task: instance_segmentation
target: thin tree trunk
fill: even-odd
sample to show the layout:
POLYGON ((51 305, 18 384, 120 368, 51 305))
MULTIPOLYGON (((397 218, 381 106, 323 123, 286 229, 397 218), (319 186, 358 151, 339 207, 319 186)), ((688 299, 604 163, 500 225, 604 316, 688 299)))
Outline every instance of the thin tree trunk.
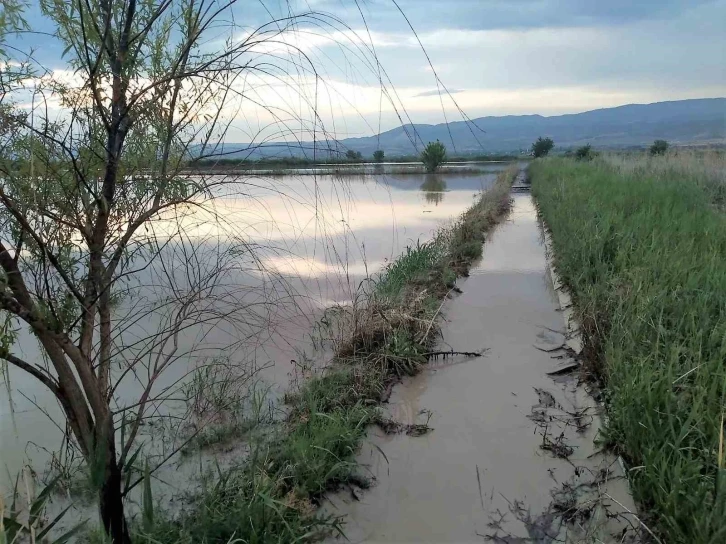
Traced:
POLYGON ((105 442, 99 440, 99 447, 106 446, 104 477, 100 492, 100 516, 106 532, 112 539, 113 544, 132 544, 125 517, 122 493, 122 473, 117 461, 115 448, 114 433, 107 433, 105 442))

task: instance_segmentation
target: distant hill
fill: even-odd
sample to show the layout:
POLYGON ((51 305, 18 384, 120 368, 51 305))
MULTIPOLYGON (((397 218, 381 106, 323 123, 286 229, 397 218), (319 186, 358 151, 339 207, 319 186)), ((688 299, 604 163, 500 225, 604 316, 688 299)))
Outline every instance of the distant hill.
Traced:
MULTIPOLYGON (((473 120, 434 125, 422 124, 405 125, 382 133, 378 136, 343 139, 335 145, 340 152, 350 149, 361 152, 365 156, 369 156, 377 149, 383 149, 389 157, 412 154, 420 150, 423 144, 437 139, 445 143, 451 154, 472 154, 514 152, 527 149, 538 136, 549 136, 555 141, 557 148, 567 148, 589 143, 598 148, 620 148, 646 145, 657 139, 665 139, 673 144, 726 143, 726 98, 712 98, 662 102, 647 104, 633 104, 559 116, 524 115, 520 116, 484 117, 473 120)), ((265 145, 252 152, 249 158, 297 156, 312 156, 313 143, 265 145)), ((331 142, 317 144, 319 157, 328 154, 331 142)), ((225 150, 246 149, 245 144, 225 144, 225 150)), ((238 158, 250 153, 240 151, 238 158)))

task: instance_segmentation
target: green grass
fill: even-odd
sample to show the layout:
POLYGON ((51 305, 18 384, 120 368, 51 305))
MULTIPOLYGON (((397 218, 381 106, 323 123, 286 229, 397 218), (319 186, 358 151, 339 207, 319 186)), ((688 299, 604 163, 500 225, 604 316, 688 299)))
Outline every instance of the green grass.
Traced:
POLYGON ((405 288, 415 283, 419 284, 426 281, 430 274, 442 266, 442 262, 446 257, 447 249, 442 236, 426 243, 418 243, 414 247, 409 246, 403 255, 388 266, 375 284, 375 295, 396 302, 405 294, 405 288))
POLYGON ((312 504, 298 499, 292 493, 286 493, 277 480, 266 469, 271 461, 260 452, 255 452, 244 466, 218 475, 213 486, 205 488, 195 500, 192 508, 184 512, 176 519, 159 515, 150 531, 136 530, 133 541, 154 544, 261 543, 286 543, 310 541, 313 536, 324 534, 337 526, 337 520, 314 515, 312 504))
POLYGON ((457 275, 464 272, 480 254, 486 232, 509 209, 509 190, 517 169, 511 169, 499 175, 498 181, 457 223, 439 232, 432 242, 411 247, 360 293, 362 303, 353 308, 337 308, 335 319, 343 324, 342 338, 332 339, 336 358, 323 373, 309 379, 285 397, 290 409, 287 421, 276 431, 253 443, 254 451, 239 467, 216 476, 182 513, 175 517, 161 516, 150 531, 138 528, 135 541, 153 543, 304 542, 318 540, 332 532, 341 532, 340 519, 320 516, 314 507, 324 492, 346 483, 368 485, 355 460, 355 455, 365 437, 369 425, 380 420, 379 405, 386 390, 403 375, 415 374, 427 360, 427 352, 437 331, 435 322, 441 302, 449 291, 457 275))
POLYGON ((286 435, 273 446, 270 455, 270 470, 276 477, 278 485, 302 499, 319 497, 326 490, 335 488, 340 484, 352 481, 359 482, 362 478, 356 474, 357 466, 354 460, 354 455, 366 433, 367 425, 375 419, 376 414, 372 408, 357 404, 351 407, 324 412, 319 411, 315 405, 310 406, 304 418, 299 419, 286 435))
POLYGON ((721 428, 726 400, 726 216, 713 205, 719 194, 710 183, 699 183, 683 175, 683 171, 662 166, 627 168, 604 159, 586 163, 553 158, 531 164, 532 190, 553 238, 558 272, 570 290, 582 325, 588 360, 604 381, 609 419, 605 439, 628 460, 634 496, 665 542, 713 543, 726 541, 726 479, 723 468, 721 428))

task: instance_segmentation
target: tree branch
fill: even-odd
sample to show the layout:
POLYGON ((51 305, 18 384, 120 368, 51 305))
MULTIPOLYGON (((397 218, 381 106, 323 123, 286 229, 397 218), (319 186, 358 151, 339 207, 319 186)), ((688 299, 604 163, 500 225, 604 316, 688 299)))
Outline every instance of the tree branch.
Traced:
POLYGON ((12 354, 0 352, 0 358, 28 373, 32 375, 42 383, 57 397, 60 393, 58 383, 45 370, 36 365, 32 365, 12 354))
POLYGON ((59 274, 68 288, 80 303, 83 304, 84 300, 83 296, 76 288, 72 281, 55 256, 48 249, 45 243, 30 225, 25 216, 19 212, 10 198, 5 194, 4 190, 0 187, 0 199, 6 208, 20 224, 23 229, 34 239, 43 253, 53 265, 56 270, 59 274))

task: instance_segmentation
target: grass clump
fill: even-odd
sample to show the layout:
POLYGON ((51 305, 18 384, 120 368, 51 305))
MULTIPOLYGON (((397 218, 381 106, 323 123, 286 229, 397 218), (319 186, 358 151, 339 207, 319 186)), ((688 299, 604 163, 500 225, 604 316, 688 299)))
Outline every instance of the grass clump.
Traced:
POLYGON ((629 462, 633 492, 666 542, 711 543, 726 541, 726 473, 724 469, 722 428, 726 402, 726 217, 714 207, 710 179, 694 182, 683 174, 687 167, 674 168, 675 159, 667 156, 659 158, 605 158, 586 163, 563 159, 539 160, 530 167, 532 189, 552 236, 559 275, 571 291, 583 329, 586 353, 593 369, 604 380, 609 418, 605 437, 629 462))
POLYGON ((324 534, 338 525, 336 520, 315 516, 313 504, 288 491, 267 469, 271 462, 262 452, 256 452, 243 466, 217 475, 213 486, 206 487, 195 499, 193 507, 176 518, 158 516, 151 530, 143 530, 137 527, 133 541, 151 544, 224 544, 240 542, 251 543, 281 543, 310 541, 314 535, 324 534))
POLYGON ((355 306, 334 308, 326 317, 328 341, 333 349, 334 359, 321 374, 311 377, 285 397, 290 410, 287 419, 276 432, 265 436, 241 466, 218 475, 214 486, 207 486, 188 508, 174 519, 167 518, 154 524, 153 530, 137 531, 137 541, 152 543, 305 542, 317 540, 332 532, 341 532, 340 519, 317 515, 315 506, 324 492, 347 483, 365 486, 368 482, 360 475, 355 457, 369 425, 383 421, 377 407, 400 376, 415 374, 426 361, 437 330, 435 322, 443 300, 452 287, 457 276, 463 274, 479 255, 486 231, 507 212, 510 203, 509 189, 518 170, 514 168, 501 173, 496 184, 454 225, 441 231, 432 241, 411 247, 362 290, 355 306))
POLYGON ((318 411, 314 405, 290 428, 290 432, 274 445, 270 454, 270 472, 275 474, 278 485, 302 500, 319 497, 324 491, 335 488, 340 484, 353 481, 357 483, 362 480, 356 473, 357 466, 353 459, 360 443, 365 435, 368 424, 373 422, 376 414, 371 408, 358 404, 344 409, 338 409, 328 412, 318 411))
POLYGON ((399 301, 407 287, 415 283, 420 284, 426 282, 431 272, 439 267, 447 252, 443 238, 439 237, 430 242, 422 243, 418 242, 414 247, 408 246, 404 254, 390 264, 376 282, 374 293, 376 297, 387 299, 393 302, 399 301))

